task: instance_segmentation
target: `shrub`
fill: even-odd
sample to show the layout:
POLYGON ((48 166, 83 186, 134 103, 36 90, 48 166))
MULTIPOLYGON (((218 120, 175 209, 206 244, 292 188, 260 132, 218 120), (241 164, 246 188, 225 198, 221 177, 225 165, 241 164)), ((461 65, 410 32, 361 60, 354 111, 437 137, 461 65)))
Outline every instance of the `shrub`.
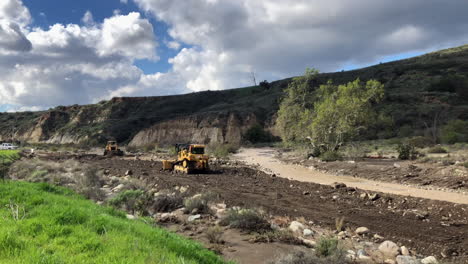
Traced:
POLYGON ((144 191, 140 190, 128 190, 120 193, 115 197, 108 201, 109 205, 116 207, 116 208, 125 210, 133 214, 138 213, 142 215, 148 214, 146 209, 149 202, 150 198, 144 191))
POLYGON ((453 144, 459 142, 468 142, 468 121, 458 120, 450 120, 446 125, 442 127, 441 132, 441 136, 442 142, 450 144, 453 144))
POLYGON ((177 194, 158 194, 154 199, 152 203, 152 208, 157 212, 170 212, 182 207, 183 205, 183 197, 177 194))
POLYGON ((243 139, 251 143, 260 143, 269 142, 273 141, 274 138, 269 131, 266 131, 261 125, 257 124, 255 124, 246 131, 243 136, 243 139))
POLYGON ((432 139, 427 137, 419 136, 418 137, 414 137, 408 140, 407 143, 417 148, 423 148, 428 147, 434 145, 434 143, 432 139))
POLYGON ((266 243, 279 242, 296 245, 303 245, 303 241, 298 238, 294 235, 292 231, 283 229, 281 230, 277 230, 269 231, 262 233, 258 233, 254 235, 253 241, 256 242, 266 243))
POLYGON ((332 161, 342 160, 342 156, 336 151, 326 151, 320 155, 320 159, 323 161, 329 162, 332 161))
POLYGON ((327 257, 337 254, 335 253, 339 250, 338 246, 339 244, 337 239, 336 238, 328 237, 323 237, 318 240, 316 247, 316 252, 318 256, 323 257, 327 257))
POLYGON ((224 242, 223 238, 222 240, 223 231, 221 227, 217 226, 213 227, 209 227, 209 228, 205 230, 205 235, 208 240, 210 243, 219 244, 223 244, 224 242))
POLYGON ((434 146, 436 147, 429 148, 427 152, 430 153, 448 153, 448 151, 444 148, 440 146, 434 146))
POLYGON ((188 198, 184 200, 184 205, 185 207, 184 212, 187 213, 208 214, 212 213, 211 212, 211 208, 210 210, 209 204, 214 198, 215 195, 211 193, 204 193, 206 194, 197 195, 193 197, 188 198))
POLYGON ((464 163, 460 163, 460 165, 466 168, 468 168, 468 162, 462 162, 464 163))
POLYGON ((229 154, 234 153, 239 149, 239 147, 235 145, 231 144, 212 144, 208 146, 207 150, 208 154, 218 158, 224 158, 228 156, 229 154))
POLYGON ((251 232, 260 232, 258 233, 269 231, 271 230, 271 226, 262 214, 256 210, 250 209, 240 209, 232 209, 228 210, 226 217, 221 220, 221 224, 228 225, 233 228, 237 228, 244 231, 251 232))
POLYGON ((266 90, 270 89, 270 83, 266 80, 262 81, 259 83, 259 86, 266 90))
POLYGON ((417 158, 418 154, 418 153, 414 146, 410 144, 401 144, 397 146, 397 151, 399 155, 398 158, 402 160, 413 160, 417 158))

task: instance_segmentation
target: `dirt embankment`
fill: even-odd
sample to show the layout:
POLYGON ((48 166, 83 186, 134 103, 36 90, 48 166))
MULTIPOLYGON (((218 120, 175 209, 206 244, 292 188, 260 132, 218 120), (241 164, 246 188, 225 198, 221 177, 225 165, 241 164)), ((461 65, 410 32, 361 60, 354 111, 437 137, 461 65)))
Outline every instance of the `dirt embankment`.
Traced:
POLYGON ((109 170, 111 175, 124 175, 129 168, 134 172, 132 177, 142 180, 148 188, 167 189, 172 189, 177 186, 189 186, 189 192, 196 193, 209 191, 218 193, 228 206, 236 206, 262 208, 274 215, 282 216, 303 217, 317 225, 334 228, 336 218, 345 217, 346 226, 353 228, 365 226, 375 233, 406 246, 416 252, 427 255, 443 256, 457 256, 462 259, 468 259, 468 206, 444 202, 378 193, 367 195, 365 191, 347 187, 337 188, 311 183, 300 182, 272 176, 257 170, 242 166, 227 167, 213 166, 214 170, 212 174, 189 175, 177 174, 161 171, 161 165, 157 162, 137 160, 105 159, 88 159, 82 161, 94 165, 99 168, 109 170))

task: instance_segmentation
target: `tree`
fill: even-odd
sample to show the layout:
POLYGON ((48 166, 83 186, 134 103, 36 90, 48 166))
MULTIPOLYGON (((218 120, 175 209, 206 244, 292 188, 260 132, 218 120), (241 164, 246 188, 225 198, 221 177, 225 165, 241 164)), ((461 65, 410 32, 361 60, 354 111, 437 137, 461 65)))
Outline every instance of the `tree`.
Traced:
POLYGON ((318 74, 317 70, 307 68, 304 76, 294 78, 285 91, 285 94, 280 104, 276 123, 276 127, 283 141, 289 143, 296 141, 304 141, 309 134, 307 130, 312 120, 313 95, 312 90, 312 84, 315 80, 318 74))
POLYGON ((310 139, 314 148, 320 148, 321 151, 337 151, 341 145, 348 141, 355 139, 361 131, 365 129, 376 120, 377 115, 373 109, 372 104, 380 101, 384 95, 384 86, 379 82, 375 80, 371 80, 364 83, 358 79, 345 85, 334 85, 330 80, 326 85, 321 85, 317 92, 317 100, 314 105, 312 119, 311 123, 308 130, 311 132, 310 139))

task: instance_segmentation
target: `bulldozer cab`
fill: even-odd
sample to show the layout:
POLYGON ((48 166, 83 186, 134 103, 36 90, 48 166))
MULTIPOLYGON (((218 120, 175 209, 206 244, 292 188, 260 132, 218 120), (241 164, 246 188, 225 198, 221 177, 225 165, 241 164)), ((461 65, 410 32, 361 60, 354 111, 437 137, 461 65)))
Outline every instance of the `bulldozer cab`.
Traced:
POLYGON ((117 150, 118 146, 116 141, 108 141, 106 147, 107 150, 117 150))
POLYGON ((205 147, 204 145, 186 144, 176 144, 175 149, 176 147, 176 151, 178 154, 179 158, 184 157, 191 154, 194 155, 204 155, 205 153, 205 147))

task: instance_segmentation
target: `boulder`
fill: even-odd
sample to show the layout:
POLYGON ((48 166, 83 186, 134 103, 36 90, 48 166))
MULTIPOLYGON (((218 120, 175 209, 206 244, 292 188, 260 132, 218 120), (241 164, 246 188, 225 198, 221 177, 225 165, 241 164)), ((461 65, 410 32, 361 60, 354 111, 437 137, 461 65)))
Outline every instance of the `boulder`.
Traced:
POLYGON ((409 256, 410 254, 410 253, 407 247, 403 246, 400 248, 400 250, 402 255, 405 256, 409 256))
POLYGON ((305 226, 301 223, 297 221, 294 221, 290 223, 289 228, 292 232, 297 233, 302 233, 305 228, 305 226))
POLYGON ((396 257, 399 253, 400 248, 399 247, 398 245, 391 241, 387 240, 388 241, 385 241, 379 245, 378 250, 387 258, 391 259, 396 257))
POLYGON ((303 236, 306 237, 314 235, 314 232, 312 230, 308 229, 304 229, 303 232, 303 236))
POLYGON ((355 232, 358 235, 362 235, 367 234, 371 231, 366 227, 360 227, 356 229, 355 232))
POLYGON ((195 214, 197 215, 192 215, 188 217, 188 222, 192 222, 201 218, 201 215, 199 214, 195 214))
POLYGON ((396 257, 396 263, 399 264, 420 264, 421 262, 414 257, 408 256, 404 256, 400 255, 396 257))
POLYGON ((433 256, 428 256, 430 257, 427 257, 421 260, 421 263, 424 264, 438 264, 438 263, 437 259, 433 256))

